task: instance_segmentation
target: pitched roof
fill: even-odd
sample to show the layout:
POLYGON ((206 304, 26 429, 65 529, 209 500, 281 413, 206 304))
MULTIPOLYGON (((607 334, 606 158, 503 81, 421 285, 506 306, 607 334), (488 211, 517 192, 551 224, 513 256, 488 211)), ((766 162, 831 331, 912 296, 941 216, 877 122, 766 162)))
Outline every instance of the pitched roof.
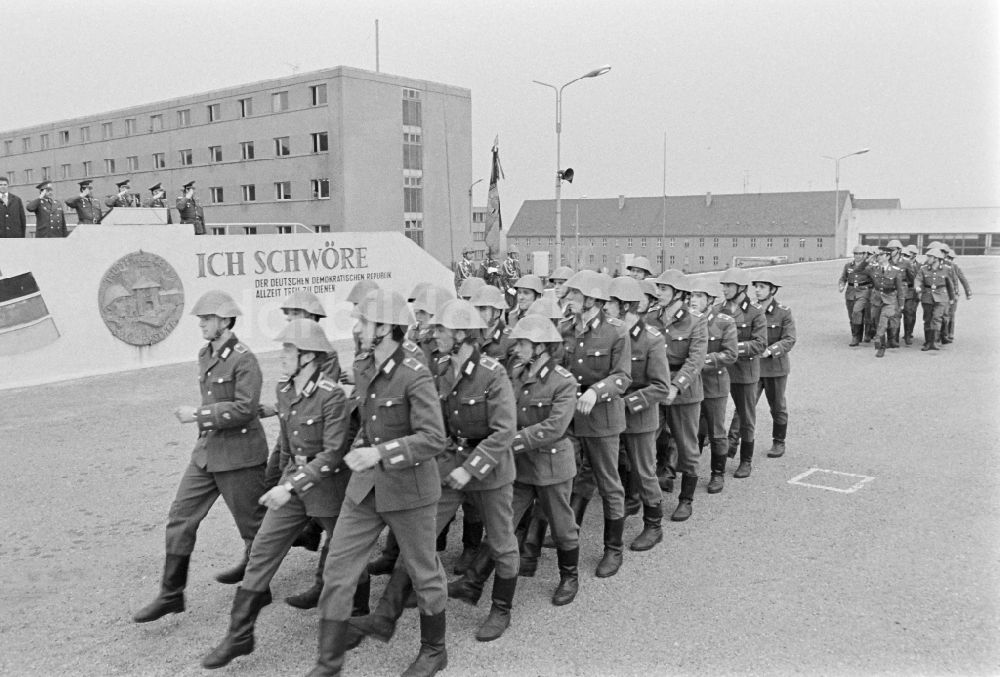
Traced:
POLYGON ((858 209, 901 209, 901 201, 897 198, 877 198, 875 199, 853 199, 853 208, 858 209))
MULTIPOLYGON (((562 200, 562 229, 564 237, 575 234, 576 211, 579 206, 579 234, 587 236, 659 236, 663 228, 664 203, 666 207, 666 235, 745 236, 749 234, 770 235, 805 235, 834 236, 836 191, 812 191, 805 192, 651 197, 636 197, 562 200)), ((555 200, 528 200, 523 203, 508 232, 511 237, 554 235, 555 200)), ((840 191, 841 213, 851 205, 851 193, 845 189, 840 191)))

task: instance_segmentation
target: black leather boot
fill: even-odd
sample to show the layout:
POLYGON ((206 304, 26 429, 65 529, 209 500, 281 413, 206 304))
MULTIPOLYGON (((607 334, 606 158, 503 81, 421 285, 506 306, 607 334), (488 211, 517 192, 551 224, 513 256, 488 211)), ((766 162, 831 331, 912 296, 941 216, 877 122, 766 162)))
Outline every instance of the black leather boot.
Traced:
POLYGON ((776 458, 783 456, 785 452, 785 439, 787 431, 787 424, 778 424, 773 424, 772 447, 768 452, 767 457, 776 458))
POLYGON ((133 617, 133 621, 137 623, 151 622, 168 614, 179 613, 185 610, 184 590, 186 585, 190 559, 188 555, 176 555, 166 554, 160 592, 156 599, 138 611, 133 617))
POLYGON ((452 519, 447 522, 443 529, 439 531, 436 540, 436 552, 442 552, 447 549, 448 537, 451 525, 455 521, 453 516, 452 519))
POLYGON ((724 487, 724 478, 726 465, 728 457, 726 451, 725 440, 720 443, 713 439, 712 444, 711 469, 711 475, 710 480, 707 486, 707 493, 714 494, 723 492, 724 487))
POLYGON ((517 575, 506 579, 495 575, 492 594, 492 606, 486 619, 479 628, 475 636, 477 640, 482 642, 493 641, 500 638, 509 626, 513 599, 517 582, 517 575))
POLYGON ((923 351, 938 350, 938 348, 935 343, 936 338, 935 334, 935 330, 930 329, 925 331, 925 343, 921 350, 923 351))
POLYGON ((752 461, 755 442, 743 440, 740 446, 740 462, 738 467, 733 476, 735 478, 746 478, 751 475, 752 467, 752 461))
POLYGON ((890 329, 887 335, 888 341, 888 348, 892 349, 899 348, 899 338, 900 330, 898 325, 891 329, 890 329))
POLYGON ((202 659, 202 666, 207 669, 214 669, 222 667, 230 663, 234 658, 252 653, 254 649, 254 632, 255 622, 268 591, 256 591, 246 590, 241 587, 236 592, 232 607, 230 625, 227 635, 217 647, 202 659))
POLYGON ((482 522, 476 522, 468 521, 463 516, 463 532, 462 536, 463 550, 455 564, 454 573, 460 575, 464 574, 466 569, 475 557, 479 549, 483 539, 484 527, 482 522))
POLYGON ((574 515, 575 520, 578 526, 582 526, 582 522, 591 499, 582 497, 581 495, 574 493, 571 497, 570 505, 574 515))
POLYGON ((343 668, 346 645, 347 621, 330 620, 321 618, 319 625, 319 647, 317 663, 312 670, 308 673, 307 677, 339 677, 343 668))
POLYGON ((309 609, 316 608, 323 588, 323 573, 329 550, 329 541, 323 545, 321 550, 313 586, 304 592, 289 596, 285 598, 286 603, 294 607, 301 609, 309 609))
POLYGON ((445 642, 446 628, 445 610, 435 615, 420 615, 421 647, 417 657, 402 675, 402 677, 431 677, 441 670, 446 669, 448 662, 445 642))
POLYGON ((368 615, 370 612, 369 604, 371 587, 370 586, 371 579, 365 572, 360 578, 357 584, 353 598, 352 613, 352 617, 359 616, 357 617, 368 615))
POLYGON ((692 504, 694 495, 698 481, 698 476, 685 474, 682 477, 681 490, 677 507, 671 517, 671 521, 685 521, 692 515, 692 504))
POLYGON ((519 576, 530 577, 535 576, 543 542, 548 527, 548 523, 544 516, 540 514, 541 510, 536 508, 536 513, 531 518, 522 543, 519 570, 519 576))
POLYGON ((862 325, 858 324, 851 324, 852 342, 848 345, 851 347, 855 347, 860 345, 862 337, 862 325))
POLYGON ((457 599, 473 606, 477 605, 481 597, 485 583, 493 571, 495 563, 488 547, 484 545, 480 547, 475 558, 466 570, 462 578, 448 584, 448 597, 457 599))
POLYGON ((367 571, 370 576, 388 575, 392 573, 394 567, 399 555, 399 548, 398 543, 391 529, 387 535, 385 545, 379 557, 367 564, 367 571))
POLYGON ((728 442, 727 455, 728 458, 735 458, 737 452, 739 447, 740 440, 739 436, 733 437, 731 433, 727 439, 728 442))
POLYGON ((399 567, 393 574, 386 585, 373 613, 365 616, 352 617, 349 621, 347 648, 352 649, 358 646, 365 637, 372 637, 382 642, 388 642, 393 635, 398 618, 402 615, 406 598, 412 591, 412 584, 404 567, 399 567))
POLYGON ((646 551, 651 549, 663 540, 662 525, 662 502, 655 505, 643 505, 643 528, 641 532, 631 544, 630 549, 634 551, 646 551))
POLYGON ((886 348, 884 340, 881 336, 877 336, 874 340, 874 345, 876 349, 876 357, 879 358, 884 357, 886 348))
POLYGON ((579 547, 571 550, 557 550, 557 558, 560 577, 560 582, 552 597, 552 604, 558 606, 567 605, 573 601, 578 592, 579 584, 578 564, 579 560, 579 547))
POLYGON ((623 560, 623 540, 624 518, 604 520, 604 552, 602 558, 597 567, 595 575, 602 578, 614 576, 619 570, 623 560))
POLYGON ((251 543, 247 543, 245 549, 242 561, 234 567, 225 570, 217 574, 215 578, 217 582, 225 584, 232 585, 240 583, 243 579, 246 567, 249 561, 249 555, 251 543))
POLYGON ((324 531, 321 525, 314 520, 310 519, 293 542, 292 547, 301 547, 307 550, 315 552, 319 549, 323 537, 324 531))

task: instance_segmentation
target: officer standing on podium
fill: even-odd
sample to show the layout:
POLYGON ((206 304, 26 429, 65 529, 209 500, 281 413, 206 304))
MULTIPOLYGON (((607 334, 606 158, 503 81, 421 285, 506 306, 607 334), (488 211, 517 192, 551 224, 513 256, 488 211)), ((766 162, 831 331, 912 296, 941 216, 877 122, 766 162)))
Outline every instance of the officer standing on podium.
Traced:
POLYGON ((50 181, 44 181, 36 186, 39 191, 39 197, 30 201, 25 205, 26 210, 36 215, 36 223, 35 238, 41 238, 66 237, 68 233, 66 226, 64 213, 62 207, 52 196, 52 187, 50 181))
POLYGON ((64 201, 70 207, 76 211, 78 218, 78 224, 96 224, 100 222, 102 215, 102 210, 98 200, 92 197, 92 182, 90 179, 79 182, 80 194, 64 201))
POLYGON ((176 199, 176 207, 179 213, 182 224, 193 224, 195 235, 202 235, 206 234, 203 208, 195 196, 195 181, 192 180, 183 185, 183 194, 176 199))

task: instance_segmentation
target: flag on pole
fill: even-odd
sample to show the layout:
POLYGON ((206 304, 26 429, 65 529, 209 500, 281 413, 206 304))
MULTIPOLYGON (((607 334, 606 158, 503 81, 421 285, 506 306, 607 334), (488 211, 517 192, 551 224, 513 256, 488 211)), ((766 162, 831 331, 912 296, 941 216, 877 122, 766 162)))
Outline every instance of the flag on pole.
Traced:
POLYGON ((506 249, 506 236, 503 230, 497 181, 505 177, 499 160, 498 141, 497 135, 492 148, 492 160, 487 209, 484 219, 485 227, 485 240, 488 256, 491 258, 506 249))

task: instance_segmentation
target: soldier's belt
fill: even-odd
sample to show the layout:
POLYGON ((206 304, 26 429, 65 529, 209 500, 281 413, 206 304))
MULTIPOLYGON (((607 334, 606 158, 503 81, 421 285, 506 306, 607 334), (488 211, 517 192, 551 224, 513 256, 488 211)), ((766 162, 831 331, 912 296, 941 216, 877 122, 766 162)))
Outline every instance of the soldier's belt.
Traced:
POLYGON ((470 450, 477 446, 487 438, 469 438, 452 436, 451 438, 459 449, 470 450))
POLYGON ((671 373, 678 371, 682 368, 683 368, 684 364, 682 361, 681 363, 675 364, 669 364, 669 369, 671 373))
POLYGON ((306 465, 313 460, 316 456, 293 455, 293 459, 296 465, 301 466, 306 465))
POLYGON ((848 283, 848 286, 851 287, 865 289, 870 289, 873 285, 870 283, 860 283, 854 282, 856 283, 848 283))

